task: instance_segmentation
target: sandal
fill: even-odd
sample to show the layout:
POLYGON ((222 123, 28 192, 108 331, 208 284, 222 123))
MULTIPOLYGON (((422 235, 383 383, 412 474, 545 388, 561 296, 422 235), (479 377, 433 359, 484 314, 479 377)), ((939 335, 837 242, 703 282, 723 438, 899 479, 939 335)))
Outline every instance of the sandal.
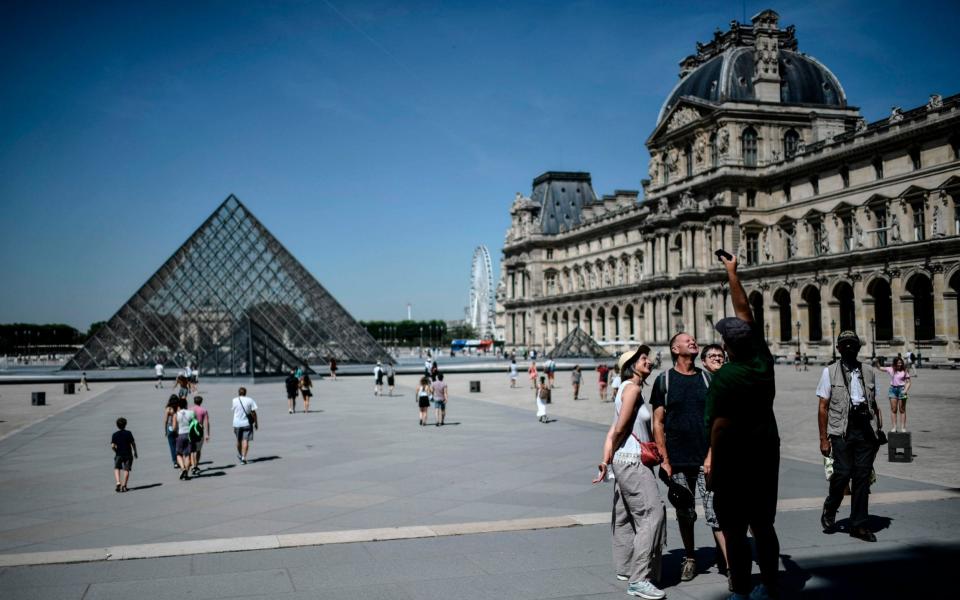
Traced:
POLYGON ((121 489, 122 487, 120 483, 117 483, 115 489, 116 492, 121 492, 121 489))
POLYGON ((124 486, 121 487, 120 491, 124 493, 125 493, 129 491, 128 487, 124 485, 124 486))

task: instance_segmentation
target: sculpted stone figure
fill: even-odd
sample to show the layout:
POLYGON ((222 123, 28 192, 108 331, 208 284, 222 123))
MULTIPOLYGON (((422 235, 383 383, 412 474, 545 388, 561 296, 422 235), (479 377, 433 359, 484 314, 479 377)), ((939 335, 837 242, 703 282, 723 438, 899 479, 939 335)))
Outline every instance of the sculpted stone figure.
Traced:
POLYGON ((943 213, 939 204, 934 207, 932 219, 933 235, 936 236, 941 236, 945 235, 943 213))
POLYGON ((887 121, 891 124, 898 123, 904 119, 901 107, 897 106, 892 107, 890 116, 887 121))
POLYGON ((896 212, 890 210, 890 225, 889 225, 891 236, 890 237, 892 241, 897 242, 901 241, 901 231, 900 227, 899 218, 896 212))
POLYGON ((665 157, 666 168, 667 167, 671 173, 676 173, 679 168, 679 151, 675 148, 671 148, 667 153, 665 157))
POLYGON ((657 181, 657 176, 659 171, 660 159, 658 154, 652 154, 651 157, 648 169, 648 175, 651 181, 657 181))
POLYGON ((931 95, 926 107, 928 111, 931 110, 937 110, 943 107, 943 100, 941 95, 936 93, 931 95))
POLYGON ((730 141, 730 135, 726 128, 724 128, 719 131, 717 139, 717 149, 720 156, 724 156, 728 153, 729 149, 730 141))

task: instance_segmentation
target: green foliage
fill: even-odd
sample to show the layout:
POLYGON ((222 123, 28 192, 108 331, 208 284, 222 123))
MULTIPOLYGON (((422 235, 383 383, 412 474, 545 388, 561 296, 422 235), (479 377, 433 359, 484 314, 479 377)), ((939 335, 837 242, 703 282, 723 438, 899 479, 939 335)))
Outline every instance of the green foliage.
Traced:
POLYGON ((0 354, 12 354, 41 353, 46 350, 52 351, 58 348, 63 348, 73 346, 83 342, 83 334, 73 327, 65 324, 40 324, 12 323, 10 324, 0 324, 0 354))
POLYGON ((445 322, 441 320, 418 321, 408 320, 400 321, 360 321, 374 339, 385 345, 416 346, 421 345, 421 339, 424 346, 435 345, 447 345, 452 338, 449 333, 445 322))

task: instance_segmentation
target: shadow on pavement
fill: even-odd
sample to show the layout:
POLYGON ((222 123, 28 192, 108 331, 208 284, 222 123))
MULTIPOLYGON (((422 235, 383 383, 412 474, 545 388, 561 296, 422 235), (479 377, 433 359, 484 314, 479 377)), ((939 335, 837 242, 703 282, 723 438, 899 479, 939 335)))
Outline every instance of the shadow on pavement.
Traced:
POLYGON ((128 492, 148 489, 156 487, 163 485, 162 483, 153 483, 151 484, 146 484, 138 486, 128 488, 128 492))
POLYGON ((248 460, 247 463, 254 463, 265 462, 275 460, 283 458, 279 456, 267 456, 265 457, 260 457, 248 460))
MULTIPOLYGON (((234 464, 226 464, 228 465, 216 466, 212 466, 207 469, 207 470, 212 471, 216 471, 233 468, 237 465, 234 464)), ((205 463, 200 463, 203 464, 205 463)))
POLYGON ((781 557, 787 573, 780 573, 781 598, 841 598, 845 600, 889 598, 955 598, 956 593, 945 576, 951 572, 960 550, 960 543, 938 545, 930 544, 875 551, 866 549, 862 552, 804 560, 797 564, 788 554, 781 557))
POLYGON ((225 471, 210 471, 208 470, 192 476, 193 479, 202 478, 217 477, 226 475, 225 471))

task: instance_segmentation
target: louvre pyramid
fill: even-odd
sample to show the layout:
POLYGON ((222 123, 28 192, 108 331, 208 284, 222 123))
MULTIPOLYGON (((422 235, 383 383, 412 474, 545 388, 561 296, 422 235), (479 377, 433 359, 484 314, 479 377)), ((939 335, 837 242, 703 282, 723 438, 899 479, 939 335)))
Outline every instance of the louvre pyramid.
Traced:
POLYGON ((548 357, 553 358, 609 358, 612 356, 588 334, 579 327, 576 327, 548 353, 548 357))
POLYGON ((235 196, 231 195, 65 365, 68 370, 86 370, 125 367, 153 367, 158 361, 178 369, 194 363, 203 375, 263 375, 287 372, 292 366, 324 364, 333 356, 341 363, 393 362, 389 355, 279 242, 235 196))

